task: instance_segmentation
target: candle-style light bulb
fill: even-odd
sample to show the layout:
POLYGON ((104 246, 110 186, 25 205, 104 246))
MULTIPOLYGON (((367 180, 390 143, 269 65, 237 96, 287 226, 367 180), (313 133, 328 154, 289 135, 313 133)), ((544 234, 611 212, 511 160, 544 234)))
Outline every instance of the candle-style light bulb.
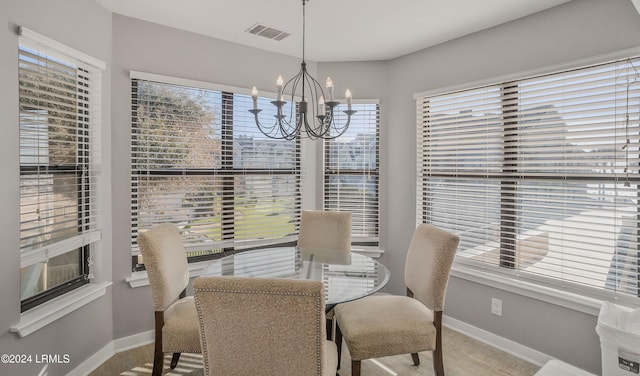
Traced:
POLYGON ((276 98, 280 98, 282 94, 283 85, 284 83, 283 79, 281 75, 279 75, 276 82, 277 94, 276 98))
POLYGON ((352 95, 349 89, 346 89, 345 96, 345 97, 348 107, 349 112, 352 108, 352 95))
POLYGON ((334 101, 334 85, 332 79, 329 77, 327 77, 326 82, 326 87, 328 91, 329 97, 329 101, 334 101))
POLYGON ((325 113, 325 101, 323 96, 320 96, 318 100, 318 115, 324 115, 325 113))
POLYGON ((253 102, 253 109, 257 109, 257 106, 258 92, 257 88, 254 86, 251 91, 251 94, 253 102))

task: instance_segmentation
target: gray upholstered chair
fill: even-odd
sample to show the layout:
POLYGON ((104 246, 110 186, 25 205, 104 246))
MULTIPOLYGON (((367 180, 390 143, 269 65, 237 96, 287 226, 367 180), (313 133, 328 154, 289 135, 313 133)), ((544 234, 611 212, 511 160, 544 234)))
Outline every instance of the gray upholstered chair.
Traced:
POLYGON ((154 376, 162 374, 165 352, 174 353, 170 364, 171 370, 176 367, 181 353, 201 353, 198 326, 198 320, 193 297, 186 297, 186 287, 189 281, 189 274, 187 260, 179 230, 174 224, 166 223, 138 234, 137 241, 144 260, 152 292, 155 315, 155 341, 153 371, 154 376))
POLYGON ((459 243, 459 237, 443 230, 427 224, 420 224, 414 232, 406 258, 404 277, 408 296, 374 295, 350 302, 340 304, 334 308, 336 321, 336 339, 339 356, 343 337, 352 358, 352 376, 360 376, 361 360, 380 357, 411 353, 415 366, 419 365, 418 352, 432 350, 435 376, 444 376, 441 328, 446 289, 454 256, 459 243))
MULTIPOLYGON (((348 212, 313 210, 304 210, 301 216, 299 235, 297 246, 303 260, 309 260, 312 256, 315 261, 336 264, 350 264, 351 260, 351 248, 352 214, 348 212)), ((332 340, 333 334, 333 311, 330 306, 326 315, 327 319, 326 324, 327 338, 332 340)))
POLYGON ((300 376, 335 376, 337 367, 337 350, 334 343, 326 340, 324 302, 324 287, 320 281, 261 278, 223 277, 198 277, 194 282, 194 294, 200 325, 200 337, 204 361, 204 375, 245 376, 261 375, 300 376))

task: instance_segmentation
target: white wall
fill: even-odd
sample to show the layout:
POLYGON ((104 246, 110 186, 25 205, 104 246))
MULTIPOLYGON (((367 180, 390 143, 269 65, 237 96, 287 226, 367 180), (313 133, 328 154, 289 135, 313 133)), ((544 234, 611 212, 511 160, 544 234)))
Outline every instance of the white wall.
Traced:
MULTIPOLYGON (((103 95, 102 120, 104 128, 104 146, 108 146, 110 141, 109 130, 111 109, 110 102, 111 14, 92 1, 80 0, 53 1, 45 0, 2 0, 0 4, 0 124, 2 130, 0 140, 0 207, 2 211, 0 218, 0 238, 2 261, 0 265, 0 353, 32 355, 32 363, 12 366, 0 363, 0 375, 37 375, 44 365, 35 363, 35 356, 42 354, 69 354, 70 364, 49 365, 48 374, 52 376, 66 374, 110 342, 113 337, 112 303, 110 293, 25 338, 18 338, 9 328, 20 321, 20 305, 19 198, 18 61, 18 43, 17 26, 24 26, 108 63, 103 76, 103 95)), ((104 222, 103 245, 107 251, 103 263, 107 265, 106 278, 110 278, 111 229, 109 176, 110 170, 109 154, 107 152, 102 179, 107 183, 102 203, 107 209, 102 218, 104 222)))

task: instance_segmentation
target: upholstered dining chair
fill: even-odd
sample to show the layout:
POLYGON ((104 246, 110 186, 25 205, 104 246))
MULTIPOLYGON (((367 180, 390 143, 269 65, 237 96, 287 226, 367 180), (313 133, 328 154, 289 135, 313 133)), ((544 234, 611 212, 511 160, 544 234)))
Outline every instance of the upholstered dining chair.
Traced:
POLYGON ((442 354, 442 317, 446 291, 453 259, 459 243, 459 236, 427 224, 420 224, 415 230, 406 256, 404 278, 408 296, 374 295, 350 302, 340 304, 334 308, 336 321, 336 342, 340 358, 343 337, 350 352, 352 363, 352 376, 360 376, 361 361, 365 359, 411 353, 415 366, 420 364, 418 352, 432 350, 435 376, 444 376, 444 370, 442 354))
POLYGON ((174 224, 166 223, 145 231, 139 232, 137 239, 140 250, 142 254, 151 287, 155 314, 155 340, 153 370, 153 376, 161 375, 164 363, 164 353, 174 353, 170 364, 171 370, 176 367, 181 353, 201 353, 198 326, 198 320, 193 297, 186 297, 186 287, 189 281, 189 274, 187 260, 179 230, 174 224))
POLYGON ((302 254, 306 254, 313 253, 316 258, 324 258, 336 264, 348 264, 350 261, 352 216, 350 212, 329 211, 319 210, 304 210, 301 215, 299 235, 297 246, 302 254))
MULTIPOLYGON (((333 264, 350 264, 351 256, 351 244, 352 216, 351 212, 346 212, 319 210, 304 210, 301 215, 299 235, 297 246, 302 258, 307 259, 313 257, 315 261, 332 263, 333 264)), ((326 315, 326 324, 327 338, 332 340, 334 323, 333 318, 334 314, 332 309, 329 309, 326 315)))
POLYGON ((335 376, 337 368, 337 350, 334 342, 326 340, 324 323, 324 288, 321 281, 263 278, 227 277, 198 277, 194 282, 195 302, 200 323, 200 339, 203 352, 204 375, 241 376, 266 375, 295 376, 335 376))

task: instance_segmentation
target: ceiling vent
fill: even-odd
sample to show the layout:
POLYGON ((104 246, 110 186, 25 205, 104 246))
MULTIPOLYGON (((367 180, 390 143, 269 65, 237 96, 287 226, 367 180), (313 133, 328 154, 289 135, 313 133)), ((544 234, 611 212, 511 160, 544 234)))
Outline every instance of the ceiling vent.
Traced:
POLYGON ((289 36, 291 34, 276 29, 259 24, 255 24, 247 30, 247 32, 274 40, 279 41, 289 36))

